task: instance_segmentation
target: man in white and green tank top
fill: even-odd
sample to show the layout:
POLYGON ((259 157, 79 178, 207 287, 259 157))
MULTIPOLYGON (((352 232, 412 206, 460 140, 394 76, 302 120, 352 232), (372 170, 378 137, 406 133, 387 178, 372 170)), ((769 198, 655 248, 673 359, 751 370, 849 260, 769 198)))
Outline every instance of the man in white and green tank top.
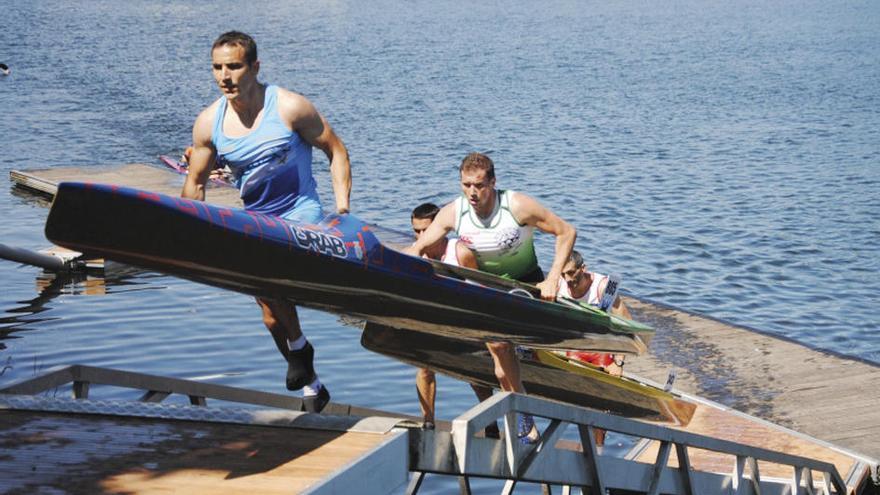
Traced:
MULTIPOLYGON (((489 156, 479 153, 472 153, 465 157, 460 166, 461 196, 443 207, 423 235, 406 251, 410 254, 420 255, 449 232, 454 230, 462 241, 474 251, 479 268, 484 271, 537 285, 543 299, 554 301, 563 267, 571 252, 576 238, 576 229, 531 197, 518 192, 497 190, 493 163, 489 156), (532 237, 535 227, 556 237, 554 260, 545 278, 536 259, 532 237)), ((495 372, 502 390, 525 393, 520 376, 519 364, 513 344, 506 342, 489 342, 487 346, 495 362, 495 372)), ((522 436, 532 441, 536 440, 537 432, 530 418, 526 417, 520 426, 522 436)))

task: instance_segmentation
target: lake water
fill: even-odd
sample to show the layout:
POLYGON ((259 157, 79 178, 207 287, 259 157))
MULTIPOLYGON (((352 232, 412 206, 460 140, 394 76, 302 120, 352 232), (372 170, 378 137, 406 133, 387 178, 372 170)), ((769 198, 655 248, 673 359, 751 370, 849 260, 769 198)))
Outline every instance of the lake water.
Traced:
MULTIPOLYGON (((0 1, 5 21, 0 37, 0 58, 13 72, 0 80, 0 174, 20 168, 155 162, 157 154, 180 151, 189 143, 193 117, 219 94, 210 75, 209 45, 222 30, 241 29, 259 41, 262 79, 306 94, 329 120, 351 151, 354 179, 352 210, 367 220, 406 230, 410 208, 423 201, 447 202, 457 193, 457 163, 470 151, 490 152, 497 168, 499 186, 529 193, 579 228, 578 246, 594 270, 621 273, 627 293, 752 327, 876 363, 880 361, 880 220, 880 2, 850 0, 840 1, 499 2, 429 1, 328 2, 270 1, 244 10, 239 2, 0 1)), ((47 280, 40 270, 3 261, 0 265, 0 365, 2 380, 23 378, 57 364, 84 363, 283 393, 283 366, 250 298, 157 274, 110 272, 102 288, 87 280, 47 280)), ((304 329, 317 348, 318 370, 338 401, 416 414, 412 369, 360 349, 358 332, 324 313, 302 311, 304 329)), ((44 247, 45 203, 11 188, 0 186, 0 242, 32 249, 44 247)), ((474 403, 467 386, 443 378, 438 395, 439 415, 451 419, 474 403)), ((314 165, 323 198, 331 198, 326 162, 321 156, 314 165)), ((539 255, 549 267, 553 239, 538 237, 539 255)), ((424 486, 427 493, 452 488, 441 481, 424 486)), ((497 484, 478 485, 495 493, 497 484)))

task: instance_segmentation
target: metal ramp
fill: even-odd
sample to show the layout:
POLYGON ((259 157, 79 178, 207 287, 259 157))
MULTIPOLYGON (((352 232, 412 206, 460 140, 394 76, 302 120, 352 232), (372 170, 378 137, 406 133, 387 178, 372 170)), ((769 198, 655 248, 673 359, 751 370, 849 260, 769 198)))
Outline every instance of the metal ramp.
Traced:
MULTIPOLYGON (((452 431, 418 429, 418 422, 382 411, 331 403, 325 411, 332 416, 302 414, 300 398, 172 378, 78 365, 55 368, 42 375, 6 385, 0 392, 0 421, 5 417, 10 424, 40 423, 48 413, 74 430, 87 423, 83 416, 120 418, 114 428, 152 432, 152 420, 171 421, 180 428, 222 428, 224 438, 232 428, 278 427, 298 429, 293 438, 306 439, 306 431, 375 431, 380 439, 369 455, 355 453, 356 460, 346 461, 347 467, 306 490, 312 493, 331 493, 356 487, 362 493, 386 493, 404 480, 406 471, 414 472, 406 493, 417 494, 426 473, 458 476, 462 493, 470 493, 469 477, 506 479, 503 494, 513 493, 518 482, 539 483, 548 494, 552 485, 562 486, 562 493, 624 494, 700 494, 834 495, 864 493, 877 469, 878 462, 739 413, 727 416, 751 421, 745 428, 765 428, 760 434, 797 435, 800 442, 815 446, 808 457, 660 425, 628 419, 566 404, 511 393, 499 393, 447 424, 438 424, 452 431), (594 431, 599 428, 642 439, 626 458, 613 457, 596 445, 594 431), (142 390, 139 400, 110 403, 86 400, 92 385, 107 385, 142 390), (516 439, 517 415, 523 412, 544 419, 541 439, 535 445, 521 445, 516 439), (294 410, 289 412, 234 409, 224 406, 204 407, 216 400, 294 410), (503 440, 482 438, 484 427, 500 419, 503 424, 503 440), (69 384, 75 400, 35 396, 69 384), (172 393, 188 397, 188 406, 167 406, 160 403, 172 393), (578 442, 563 438, 567 428, 575 430, 578 442), (383 471, 380 467, 398 475, 369 477, 383 471)), ((28 446, 15 440, 18 428, 4 429, 0 423, 0 441, 5 437, 11 452, 28 446)), ((228 454, 206 461, 213 472, 222 474, 228 454)), ((703 405, 709 422, 729 421, 703 405)), ((254 439, 256 429, 239 432, 243 439, 254 439)), ((220 479, 217 486, 230 490, 229 480, 220 479)), ((339 453, 330 455, 326 462, 342 460, 339 453)), ((294 455, 286 463, 295 474, 294 455)), ((270 433, 266 442, 286 433, 270 433)), ((79 459, 78 451, 68 457, 79 459)))
POLYGON ((613 493, 704 495, 725 494, 838 494, 859 493, 875 464, 860 463, 860 474, 848 485, 832 463, 646 423, 522 395, 503 393, 494 396, 453 421, 452 432, 422 432, 420 441, 411 447, 410 470, 418 472, 409 484, 408 493, 417 493, 425 472, 460 476, 462 492, 469 492, 467 477, 488 477, 508 480, 503 493, 511 493, 517 482, 541 483, 549 493, 549 485, 562 485, 562 493, 570 493, 573 488, 585 493, 603 494, 613 493), (594 431, 596 427, 660 443, 654 463, 604 455, 595 442, 594 431), (523 446, 516 439, 517 413, 526 413, 549 420, 537 445, 523 446), (730 457, 729 471, 718 472, 696 469, 691 459, 702 452, 719 453, 730 457), (477 436, 487 425, 499 419, 504 420, 504 440, 487 439, 477 436), (566 425, 574 425, 580 439, 579 446, 560 440, 566 425), (766 466, 783 467, 789 474, 782 478, 761 475, 766 466), (674 465, 670 463, 671 454, 677 459, 674 465))

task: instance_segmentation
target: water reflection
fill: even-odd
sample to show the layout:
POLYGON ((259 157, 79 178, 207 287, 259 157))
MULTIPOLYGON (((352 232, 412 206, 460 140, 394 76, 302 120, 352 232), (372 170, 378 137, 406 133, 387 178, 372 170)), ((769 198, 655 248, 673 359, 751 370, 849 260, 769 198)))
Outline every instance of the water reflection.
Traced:
POLYGON ((150 279, 160 276, 138 268, 118 263, 101 261, 100 264, 91 263, 97 267, 84 270, 55 272, 44 270, 37 275, 34 282, 37 296, 31 299, 16 302, 21 305, 4 311, 13 316, 0 316, 0 350, 6 349, 6 345, 1 341, 18 337, 14 334, 23 330, 29 325, 61 319, 61 317, 36 317, 40 314, 52 309, 50 302, 61 295, 78 296, 102 296, 113 293, 161 289, 165 288, 151 283, 150 279))

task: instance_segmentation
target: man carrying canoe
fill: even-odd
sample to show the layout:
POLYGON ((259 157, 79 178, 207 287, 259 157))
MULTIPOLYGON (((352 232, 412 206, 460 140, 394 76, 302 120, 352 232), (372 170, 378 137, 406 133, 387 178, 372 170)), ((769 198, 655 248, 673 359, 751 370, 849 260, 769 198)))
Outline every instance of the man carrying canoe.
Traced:
MULTIPOLYGON (((563 269, 563 274, 564 281, 560 280, 557 297, 567 297, 597 307, 601 307, 602 299, 608 296, 612 298, 610 305, 607 309, 608 313, 632 320, 630 312, 617 293, 617 287, 611 288, 609 284, 617 282, 610 277, 599 273, 589 271, 587 266, 581 254, 577 250, 573 250, 563 269)), ((576 351, 563 351, 564 355, 568 358, 586 362, 600 367, 613 376, 622 376, 622 369, 625 358, 625 354, 617 354, 576 351)))
MULTIPOLYGON (((494 164, 488 156, 480 153, 471 153, 465 157, 460 166, 461 196, 443 207, 425 232, 406 252, 415 255, 423 255, 426 250, 453 229, 462 242, 474 252, 480 270, 529 283, 535 283, 540 290, 542 299, 554 301, 564 264, 568 259, 576 238, 576 229, 531 197, 518 192, 495 189, 494 164), (556 236, 554 261, 546 277, 538 265, 533 243, 534 228, 556 236)), ((508 342, 488 342, 487 346, 495 364, 495 372, 502 390, 525 394, 514 346, 508 342)), ((520 417, 519 433, 524 442, 534 442, 539 434, 530 415, 524 415, 520 417)))
MULTIPOLYGON (((451 265, 474 269, 478 268, 475 256, 459 239, 448 239, 444 236, 433 245, 427 246, 423 256, 451 265)), ((436 386, 435 373, 428 368, 419 368, 416 377, 416 387, 426 429, 433 429, 435 418, 436 386)), ((434 203, 423 203, 415 208, 411 214, 411 223, 416 239, 423 235, 439 212, 439 208, 434 203)), ((472 389, 480 402, 484 401, 492 396, 491 388, 470 383, 472 389)), ((485 430, 487 437, 500 438, 497 424, 492 423, 485 430)))
MULTIPOLYGON (((287 220, 309 223, 319 223, 323 215, 311 167, 313 146, 319 148, 329 158, 336 210, 339 214, 348 213, 351 184, 350 162, 345 146, 313 104, 302 95, 257 81, 260 65, 255 41, 246 34, 232 30, 217 38, 212 47, 212 72, 223 95, 201 112, 193 125, 193 150, 189 159, 189 170, 181 196, 204 201, 207 181, 216 164, 232 170, 232 181, 239 189, 246 210, 280 217, 287 220)), ((286 385, 289 390, 303 389, 305 411, 319 412, 330 399, 329 391, 320 382, 313 366, 314 350, 302 334, 295 306, 287 301, 257 298, 263 313, 263 320, 288 363, 286 385)))

